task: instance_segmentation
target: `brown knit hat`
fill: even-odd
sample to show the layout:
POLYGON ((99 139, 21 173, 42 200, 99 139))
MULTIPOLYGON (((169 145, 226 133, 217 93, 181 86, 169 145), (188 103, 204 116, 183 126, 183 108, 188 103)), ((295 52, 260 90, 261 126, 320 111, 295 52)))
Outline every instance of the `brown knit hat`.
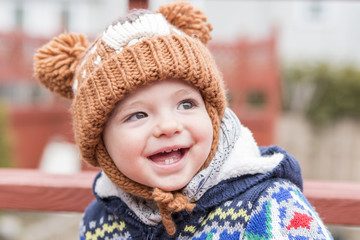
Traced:
POLYGON ((72 111, 76 142, 80 149, 83 159, 94 166, 100 166, 109 178, 123 190, 140 197, 155 200, 158 204, 164 225, 171 236, 177 231, 171 218, 171 213, 183 210, 191 211, 195 205, 179 192, 165 192, 159 189, 154 189, 131 180, 119 171, 107 152, 103 143, 101 135, 106 121, 118 102, 139 87, 153 82, 168 79, 180 79, 193 85, 199 90, 203 98, 214 129, 213 138, 210 154, 201 169, 206 168, 215 154, 218 145, 220 123, 224 113, 226 103, 223 82, 213 59, 206 46, 207 42, 211 39, 210 33, 212 29, 205 16, 200 10, 193 8, 188 2, 177 2, 161 6, 157 13, 144 10, 137 10, 129 13, 127 17, 120 19, 109 26, 93 44, 89 45, 84 35, 71 33, 61 35, 39 49, 34 58, 34 67, 35 75, 43 85, 64 97, 72 100, 72 111))

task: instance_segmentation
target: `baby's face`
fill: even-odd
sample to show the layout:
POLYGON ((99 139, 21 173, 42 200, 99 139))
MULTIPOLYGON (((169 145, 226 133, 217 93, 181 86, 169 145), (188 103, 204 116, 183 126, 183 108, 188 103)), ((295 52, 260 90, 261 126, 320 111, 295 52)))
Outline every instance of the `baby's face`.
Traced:
POLYGON ((157 187, 167 191, 182 189, 193 177, 204 163, 209 154, 213 138, 213 128, 203 100, 198 90, 182 81, 166 80, 139 89, 125 98, 118 104, 104 129, 103 136, 104 143, 110 156, 120 171, 129 178, 137 182, 150 187, 157 187))

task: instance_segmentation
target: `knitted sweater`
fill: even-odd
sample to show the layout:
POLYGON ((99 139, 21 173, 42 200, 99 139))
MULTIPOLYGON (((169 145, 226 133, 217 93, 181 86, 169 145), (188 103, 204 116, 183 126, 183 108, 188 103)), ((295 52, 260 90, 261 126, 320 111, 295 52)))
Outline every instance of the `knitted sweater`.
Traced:
POLYGON ((192 212, 181 211, 172 215, 177 230, 174 236, 168 236, 156 207, 153 203, 127 195, 111 183, 104 173, 100 172, 97 176, 94 183, 94 192, 96 199, 90 204, 85 213, 80 228, 80 239, 205 239, 245 239, 252 240, 279 239, 319 239, 333 239, 317 214, 308 202, 302 192, 302 179, 299 165, 295 159, 279 147, 258 148, 249 130, 241 126, 240 136, 238 136, 235 144, 231 146, 225 162, 216 173, 216 177, 209 180, 205 183, 200 186, 206 190, 191 199, 197 204, 192 212))

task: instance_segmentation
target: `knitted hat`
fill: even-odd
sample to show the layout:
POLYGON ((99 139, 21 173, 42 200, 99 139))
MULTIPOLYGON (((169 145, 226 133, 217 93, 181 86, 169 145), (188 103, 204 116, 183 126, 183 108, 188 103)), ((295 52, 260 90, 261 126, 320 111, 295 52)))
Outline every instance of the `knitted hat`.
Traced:
POLYGON ((139 87, 153 82, 168 79, 178 79, 190 83, 199 90, 203 98, 214 129, 213 140, 210 153, 201 169, 206 168, 215 154, 218 145, 220 123, 225 110, 225 98, 223 82, 213 59, 206 46, 210 38, 211 25, 207 23, 205 15, 199 10, 193 8, 188 2, 177 2, 164 5, 155 13, 147 10, 136 10, 111 24, 93 44, 89 45, 85 36, 81 34, 61 34, 39 49, 34 58, 34 67, 35 75, 44 86, 64 97, 72 100, 73 123, 75 134, 75 139, 84 160, 94 166, 100 166, 109 178, 123 190, 140 197, 155 200, 158 204, 164 225, 171 236, 176 230, 170 213, 186 209, 190 212, 195 205, 179 192, 165 192, 159 189, 154 189, 135 182, 128 178, 119 171, 107 152, 101 137, 104 126, 116 104, 127 95, 139 87))

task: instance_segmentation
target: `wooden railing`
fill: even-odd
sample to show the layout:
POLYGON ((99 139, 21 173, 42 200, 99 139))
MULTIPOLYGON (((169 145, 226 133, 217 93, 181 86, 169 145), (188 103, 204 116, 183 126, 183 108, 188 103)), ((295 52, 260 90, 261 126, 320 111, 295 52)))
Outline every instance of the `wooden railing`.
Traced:
MULTIPOLYGON (((92 182, 97 172, 91 171, 86 171, 71 175, 63 175, 43 173, 37 170, 5 169, 0 169, 0 209, 23 210, 48 211, 79 212, 83 212, 88 204, 94 199, 92 192, 92 182)), ((343 225, 360 226, 360 183, 346 182, 320 181, 306 180, 304 183, 304 192, 310 203, 314 206, 321 217, 326 224, 334 224, 343 225)))
POLYGON ((71 175, 50 174, 41 172, 37 170, 19 169, 0 169, 0 209, 25 210, 50 211, 79 212, 83 212, 88 204, 94 199, 92 192, 92 183, 96 173, 93 171, 81 172, 77 174, 71 175))

